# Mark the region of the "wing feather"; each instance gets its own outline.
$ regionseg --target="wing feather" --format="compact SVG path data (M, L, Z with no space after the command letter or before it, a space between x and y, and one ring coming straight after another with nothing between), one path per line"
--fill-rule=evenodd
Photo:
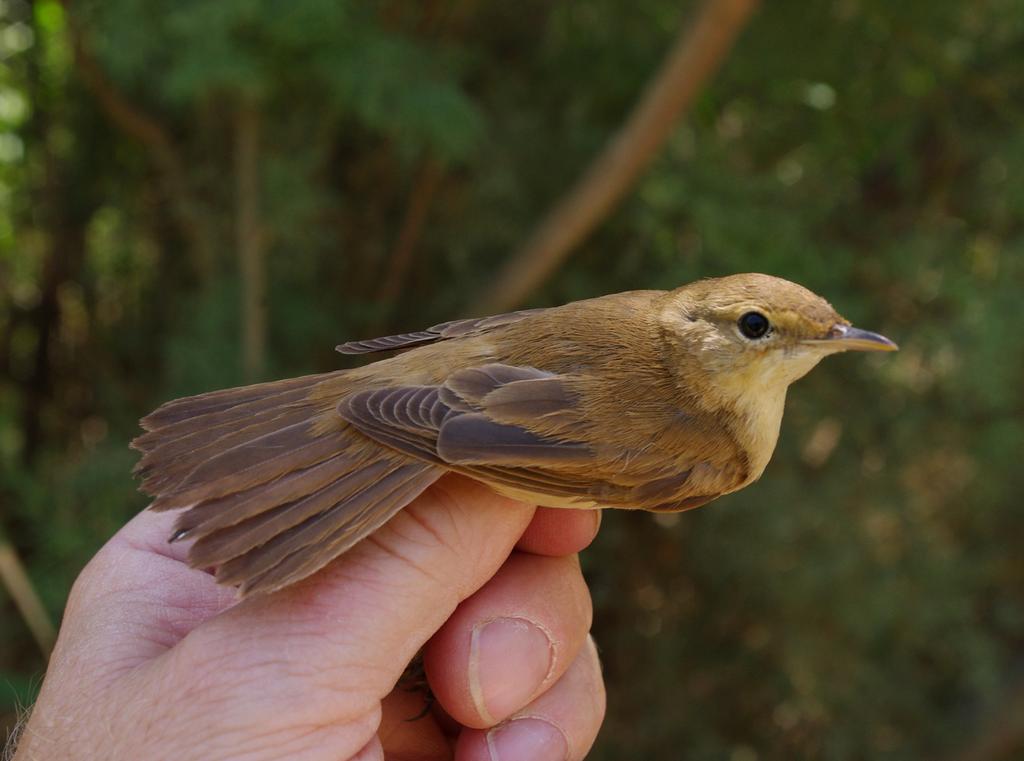
M224 583L243 583L243 593L269 591L312 572L384 523L437 479L440 472L417 463L408 463L392 469L342 501L332 500L330 495L324 498L324 506L302 522L276 535L252 552L229 560L218 567L217 580ZM345 516L343 521L336 520L341 515Z
M228 410L243 404L265 402L279 404L283 392L303 389L307 390L338 373L318 374L236 388L226 389L178 399L165 403L140 421L141 426L148 431L156 430L178 422L191 423L197 416Z
M397 450L432 463L445 464L436 449L437 430L450 410L439 398L438 387L420 386L400 386L358 392L343 399L338 406L339 415L367 436ZM415 406L407 403L414 400L418 402ZM425 407L425 414L419 411Z
M266 411L248 418L246 423L227 424L207 429L200 427L193 432L152 447L140 460L135 469L135 474L142 477L142 489L152 493L173 492L197 467L228 449L251 442L287 427L309 420L309 410L284 408Z
M546 310L542 309L531 309L480 318L461 319L442 323L423 330L369 339L345 342L337 346L336 350L343 354L361 354L402 349L486 332L495 328L513 323Z
M455 371L446 381L444 385L455 393L466 402L479 407L486 397L498 389L517 382L544 379L559 380L555 374L529 367L515 367L497 363Z
M294 471L267 484L259 484L253 488L206 500L181 513L175 525L175 532L195 538L238 524L282 506L292 506L295 501L327 486L339 478L339 474L359 467L360 461L349 453L341 452L314 465Z
M544 417L561 419L568 423L579 418L577 408L578 396L562 378L550 377L516 381L500 387L488 394L486 398L486 409L488 414L498 420L526 420Z
M343 524L332 521L333 530L323 539L323 549L317 546L317 552L309 552L309 545L293 550L264 573L250 577L242 585L243 594L261 593L271 591L313 573L325 564L328 560L345 552L361 539L372 533L418 496L438 478L436 469L423 470L422 466L409 466L401 475L397 475L388 486L391 491L376 490L359 499L366 503L359 510L355 504L348 506L351 513Z
M640 452L624 453L588 439L585 414L581 406L580 384L577 379L528 367L491 364L455 371L441 386L397 386L359 392L345 398L338 406L339 415L367 436L407 454L509 488L571 501L622 505L668 504L684 489L692 470L683 467L669 472L663 459ZM556 429L559 434L543 433L530 425L542 421L546 430Z
M456 415L441 426L437 440L437 452L445 462L462 465L482 464L497 465L517 465L541 467L567 463L583 465L594 462L594 452L589 446L580 442L568 441L539 435L523 427L495 422L482 413Z
M345 447L345 440L340 434L315 436L310 433L312 422L302 421L264 435L240 445L229 448L194 468L184 480L171 491L161 494L154 502L150 509L163 510L187 506L200 501L224 496L265 483L298 469L310 466L327 459Z
M363 492L395 470L394 465L386 462L369 463L309 492L303 497L260 512L241 522L203 536L193 546L189 561L200 566L220 565L228 569L245 567L248 575L260 573L275 563L274 554L270 551L288 531L301 535L300 526L308 530L312 525L327 526L332 511L336 514L343 504L347 510L352 510L352 502L345 503ZM263 556L257 561L245 554L257 547L263 548ZM221 571L227 576L231 571Z
M418 460L411 461L354 433L323 400L331 397L315 391L319 382L338 375L330 373L314 382L267 384L169 403L148 418L148 430L136 444L144 453L140 470L144 477L143 488L156 498L151 507L157 510L181 509L172 540L186 537L196 540L188 553L191 566L216 568L220 580L241 585L243 594L268 591L292 582L316 570L383 523L441 475L445 470ZM392 403L428 421L435 412L415 388Z

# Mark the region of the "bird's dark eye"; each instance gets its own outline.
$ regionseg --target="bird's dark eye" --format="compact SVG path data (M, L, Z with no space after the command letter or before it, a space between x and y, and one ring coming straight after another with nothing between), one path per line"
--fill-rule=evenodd
M741 332L745 337L752 339L758 339L764 337L768 332L770 328L770 322L764 315L755 311L744 313L738 320L738 325Z

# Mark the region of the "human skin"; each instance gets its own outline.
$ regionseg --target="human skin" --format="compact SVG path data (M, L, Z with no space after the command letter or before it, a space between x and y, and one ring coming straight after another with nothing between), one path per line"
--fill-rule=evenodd
M172 515L144 512L115 535L82 572L71 593L57 646L38 699L14 759L149 759L267 759L381 761L576 761L591 747L604 714L605 698L597 655L589 634L592 606L575 554L596 535L600 511L542 510L497 495L479 483L460 477L445 477L359 546L314 576L277 593L238 601L234 590L218 586L209 574L186 566L187 545L168 545ZM427 679L436 701L424 714L424 691L396 685L408 662L422 649Z

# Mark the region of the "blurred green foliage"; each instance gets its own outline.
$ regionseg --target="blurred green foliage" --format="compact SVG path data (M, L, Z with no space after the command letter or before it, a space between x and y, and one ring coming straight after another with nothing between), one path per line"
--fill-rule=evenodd
M728 62L640 185L562 272L533 297L537 305L739 271L766 271L796 280L825 295L854 322L890 334L904 347L897 356L832 359L793 389L778 451L762 482L711 507L679 516L606 515L602 536L583 559L596 601L595 628L610 688L609 713L594 759L913 759L942 757L984 732L1024 676L1024 532L1021 511L1024 396L1024 2L773 0L755 17ZM55 617L78 570L110 534L144 504L129 476L135 420L165 398L241 382L238 274L233 250L233 118L243 105L262 118L262 224L269 237L269 378L342 366L330 349L341 340L454 318L620 124L689 10L667 0L493 3L308 0L111 0L77 3L73 25L55 0L3 0L0 17L0 535L15 543ZM171 186L152 145L124 133L74 61L74 29L89 47L110 91L157 125L173 147L185 188ZM29 698L42 666L10 600L0 597L0 713ZM376 298L418 177L433 163L440 172L399 298L387 304Z

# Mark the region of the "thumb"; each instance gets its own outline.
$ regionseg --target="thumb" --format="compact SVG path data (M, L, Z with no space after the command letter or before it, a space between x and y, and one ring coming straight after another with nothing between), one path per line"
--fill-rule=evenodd
M82 570L70 591L57 643L51 661L51 672L67 671L70 665L76 673L87 673L100 682L111 681L170 649L194 628L237 602L237 593L233 589L218 585L210 574L189 567L185 561L186 547L166 543L174 518L173 514L146 510L135 517L113 536Z

